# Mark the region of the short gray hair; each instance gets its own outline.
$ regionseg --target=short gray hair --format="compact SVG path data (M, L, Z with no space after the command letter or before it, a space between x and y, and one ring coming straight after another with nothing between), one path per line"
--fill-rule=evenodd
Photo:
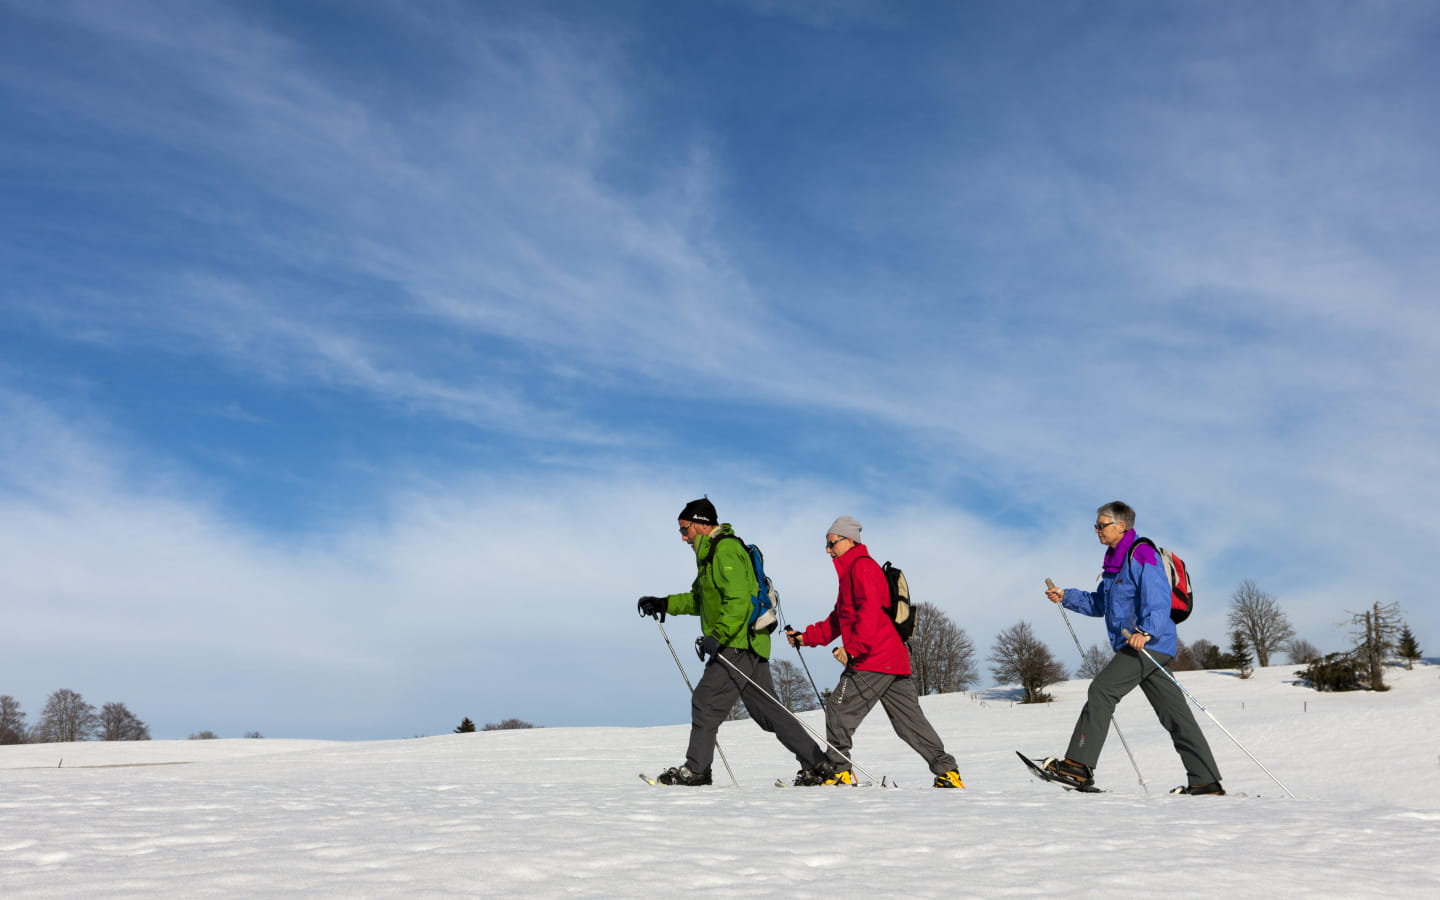
M1127 530L1133 528L1136 515L1134 509L1125 503L1117 500L1101 506L1097 511L1097 516L1107 516L1115 521L1123 522Z

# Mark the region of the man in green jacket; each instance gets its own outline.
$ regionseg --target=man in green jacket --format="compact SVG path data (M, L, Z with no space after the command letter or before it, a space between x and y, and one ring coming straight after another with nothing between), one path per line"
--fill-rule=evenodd
M777 702L769 664L771 641L768 631L752 631L749 622L758 581L747 549L728 524L719 524L715 507L706 497L688 502L677 518L681 537L695 552L698 572L689 592L660 597L641 597L637 605L640 616L699 615L702 633L696 648L708 661L692 696L692 727L685 763L659 774L658 782L674 785L709 785L718 729L738 699L742 700L757 726L774 734L802 765L794 783L798 785L822 784L829 771L825 754L806 733L799 721Z

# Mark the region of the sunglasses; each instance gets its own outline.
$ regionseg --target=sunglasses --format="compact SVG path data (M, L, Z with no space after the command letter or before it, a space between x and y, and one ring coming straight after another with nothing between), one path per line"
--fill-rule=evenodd
M1098 522L1094 523L1094 530L1099 532L1112 525L1122 524L1116 521L1102 523Z

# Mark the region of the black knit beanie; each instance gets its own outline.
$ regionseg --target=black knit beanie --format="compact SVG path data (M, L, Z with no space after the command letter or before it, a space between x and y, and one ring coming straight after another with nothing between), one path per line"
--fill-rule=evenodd
M691 501L685 505L678 517L678 521L686 521L704 525L713 525L718 523L718 515L714 506L705 496Z

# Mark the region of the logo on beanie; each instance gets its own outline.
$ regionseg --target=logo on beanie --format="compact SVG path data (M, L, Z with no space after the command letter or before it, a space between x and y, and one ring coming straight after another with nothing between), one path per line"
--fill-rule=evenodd
M715 525L718 521L718 515L714 506L705 496L691 501L685 505L678 517L679 521L686 521L706 525Z

